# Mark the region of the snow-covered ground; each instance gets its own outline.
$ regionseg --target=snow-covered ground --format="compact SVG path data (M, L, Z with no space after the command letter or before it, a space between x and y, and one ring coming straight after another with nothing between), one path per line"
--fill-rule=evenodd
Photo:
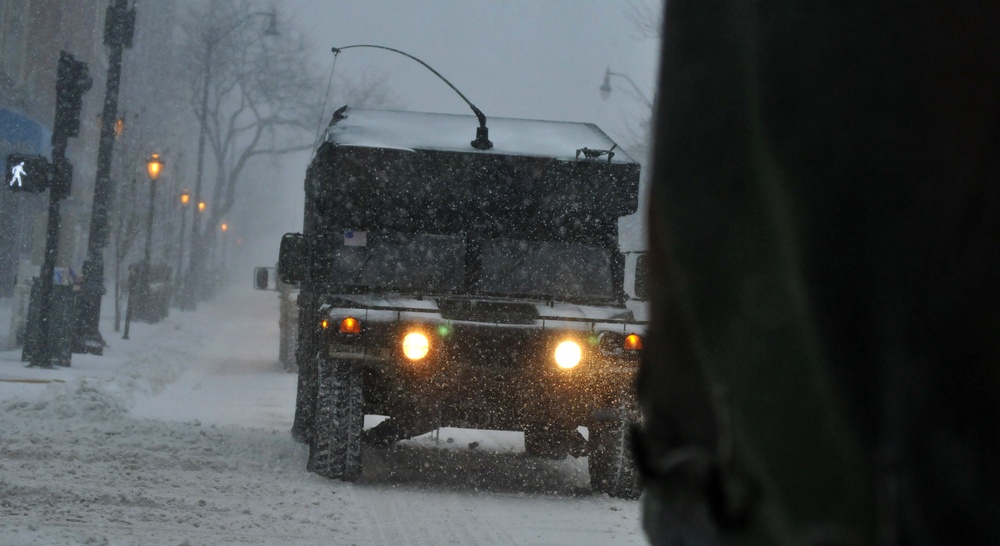
M175 311L160 324L132 323L129 341L112 331L110 300L105 300L102 332L110 345L103 356L73 355L72 367L47 370L23 367L20 350L0 353L0 545L42 545L387 544L644 544L637 503L590 493L585 458L547 461L525 457L521 433L447 429L382 450L366 450L363 476L356 484L328 480L305 471L307 449L290 438L296 375L282 372L277 359L277 295L234 286L194 312ZM0 346L5 346L10 301L0 300Z

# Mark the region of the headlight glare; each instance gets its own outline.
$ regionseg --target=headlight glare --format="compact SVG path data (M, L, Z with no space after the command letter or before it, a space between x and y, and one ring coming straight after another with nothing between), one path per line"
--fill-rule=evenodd
M554 357L557 365L563 369L571 369L578 365L582 357L582 351L580 347L576 342L567 340L559 343L555 350Z
M403 337L402 344L403 353L408 359L416 361L426 357L429 351L429 340L426 335L420 332L410 332Z

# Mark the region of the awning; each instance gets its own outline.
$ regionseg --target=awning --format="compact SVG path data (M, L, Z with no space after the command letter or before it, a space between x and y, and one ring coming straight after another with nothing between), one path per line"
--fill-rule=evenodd
M0 145L10 150L25 154L48 155L51 148L51 131L39 123L16 111L0 108Z

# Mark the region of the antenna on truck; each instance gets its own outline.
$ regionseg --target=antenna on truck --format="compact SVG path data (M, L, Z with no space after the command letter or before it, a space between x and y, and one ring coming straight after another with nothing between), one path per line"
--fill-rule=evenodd
M471 141L471 146L476 149L481 150L487 150L492 148L493 144L488 137L488 129L486 125L486 118L482 111L472 103L449 81L438 72L423 61L407 53L400 50L384 46L365 44L358 44L338 48L336 47L332 48L332 52L337 56L343 50L355 48L372 48L385 50L397 53L409 58L419 63L428 69L442 80L464 100L472 110L476 116L479 122L479 127L477 128L475 140Z

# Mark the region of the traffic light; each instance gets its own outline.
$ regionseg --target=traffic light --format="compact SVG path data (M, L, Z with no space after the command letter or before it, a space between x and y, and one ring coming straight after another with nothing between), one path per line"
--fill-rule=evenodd
M117 47L131 48L134 33L135 19L136 16L134 7L129 9L124 1L120 1L115 4L108 6L106 10L104 38L104 45L111 47Z
M41 156L18 154L8 154L4 180L6 185L11 191L39 193L49 188L52 177L52 167L46 158Z
M85 62L75 60L72 54L62 51L59 60L57 74L57 92L56 111L54 132L64 138L78 136L83 94L92 87L92 79L88 76L89 71L88 66Z

